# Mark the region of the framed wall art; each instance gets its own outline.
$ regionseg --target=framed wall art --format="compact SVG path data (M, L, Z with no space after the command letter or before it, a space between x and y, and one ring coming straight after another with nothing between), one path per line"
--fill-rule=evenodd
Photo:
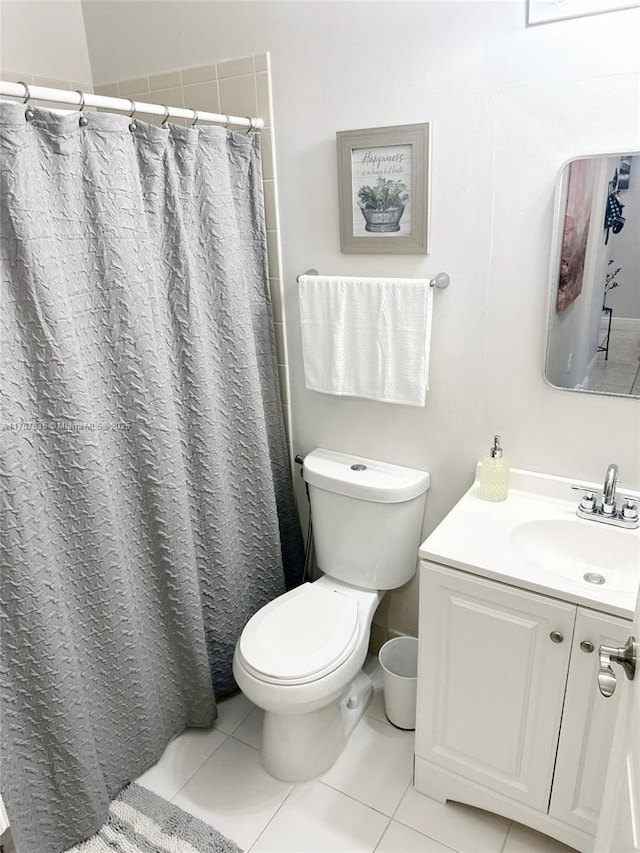
M582 292L587 247L595 181L595 159L584 158L572 161L569 170L569 179L561 254L556 309L558 313L565 310Z
M430 156L430 124L416 124L337 132L338 181L341 247L342 253L428 253Z

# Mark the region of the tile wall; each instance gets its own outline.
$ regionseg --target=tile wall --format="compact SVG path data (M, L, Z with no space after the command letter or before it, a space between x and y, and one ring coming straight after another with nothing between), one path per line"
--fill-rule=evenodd
M85 82L74 82L52 78L35 76L30 74L17 71L0 70L0 79L10 82L25 82L29 85L33 85L51 88L67 90L79 90L85 93L89 93L93 92L93 87L91 83ZM66 109L70 108L68 104L46 102L41 102L34 99L32 103L37 106Z

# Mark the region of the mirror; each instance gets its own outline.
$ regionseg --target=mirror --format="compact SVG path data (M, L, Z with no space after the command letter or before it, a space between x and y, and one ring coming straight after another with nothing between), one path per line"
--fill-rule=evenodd
M577 391L623 396L640 397L640 153L632 153L586 157L570 161L562 170L557 190L552 253L548 332L545 371L546 380L555 387Z

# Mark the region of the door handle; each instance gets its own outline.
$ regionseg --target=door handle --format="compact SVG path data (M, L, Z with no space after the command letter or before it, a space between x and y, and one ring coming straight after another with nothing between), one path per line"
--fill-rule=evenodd
M638 644L632 635L623 648L609 647L602 644L599 648L599 661L598 684L601 694L607 698L612 696L616 687L616 677L611 664L616 663L622 666L629 681L634 679L638 654Z

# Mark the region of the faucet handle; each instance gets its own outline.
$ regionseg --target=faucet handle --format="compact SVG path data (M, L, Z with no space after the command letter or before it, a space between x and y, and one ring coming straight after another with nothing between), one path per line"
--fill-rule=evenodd
M621 511L623 518L632 521L638 520L638 509L637 505L640 499L640 498L632 496L624 496L624 504Z
M596 492L597 490L592 487L581 485L571 485L571 489L583 492L583 496L580 502L580 508L591 513L595 508L596 498Z

